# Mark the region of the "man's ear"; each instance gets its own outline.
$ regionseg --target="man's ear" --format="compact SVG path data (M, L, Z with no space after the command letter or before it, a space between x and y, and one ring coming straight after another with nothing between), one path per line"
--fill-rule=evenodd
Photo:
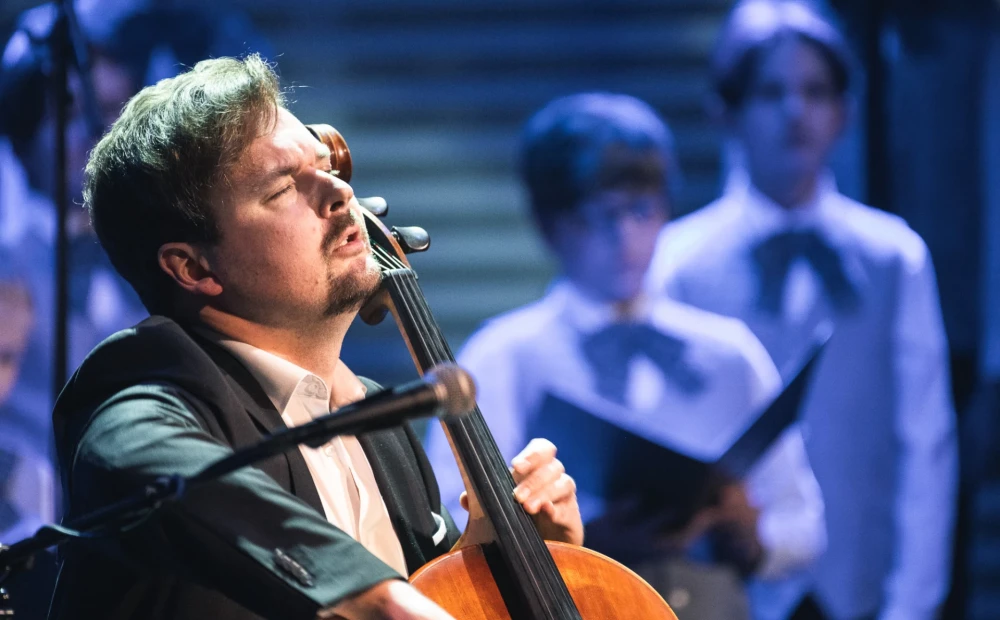
M177 242L172 242L160 246L158 253L158 261L160 268L182 288L189 293L211 297L221 294L223 288L221 283L212 270L204 251L189 243Z

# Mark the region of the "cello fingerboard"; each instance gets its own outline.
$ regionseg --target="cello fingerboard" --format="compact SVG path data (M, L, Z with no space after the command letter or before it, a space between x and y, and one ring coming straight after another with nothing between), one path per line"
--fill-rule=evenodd
M485 515L496 534L496 542L484 549L512 617L534 620L581 620L580 615L553 559L530 517L514 499L514 480L478 407L469 415L443 422ZM456 361L427 305L414 271L393 261L390 255L375 244L376 259L383 264L383 287L391 299L390 308L409 347L419 371L423 373L440 363Z

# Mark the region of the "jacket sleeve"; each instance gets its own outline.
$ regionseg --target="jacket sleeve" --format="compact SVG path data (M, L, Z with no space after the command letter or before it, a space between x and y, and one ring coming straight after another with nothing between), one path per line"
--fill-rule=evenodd
M397 579L401 576L257 468L247 467L188 491L180 500L163 505L153 516L124 535L90 543L139 571L171 573L219 591L264 618L314 618L318 611L386 579ZM68 463L68 500L74 515L92 511L132 492L156 477L171 474L191 476L232 451L204 431L196 414L204 405L177 387L147 383L120 391L101 405L78 432Z

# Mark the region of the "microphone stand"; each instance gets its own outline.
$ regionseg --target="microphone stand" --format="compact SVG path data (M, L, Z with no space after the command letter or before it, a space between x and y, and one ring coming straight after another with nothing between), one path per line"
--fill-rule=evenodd
M56 6L57 15L49 39L53 68L51 77L55 118L55 187L53 199L57 223L55 246L55 333L53 363L53 399L57 398L67 379L68 353L69 285L69 247L68 220L70 204L68 176L67 135L72 98L69 89L69 69L72 64L80 78L82 107L91 137L99 137L104 130L91 73L91 64L86 42L78 22L73 0L60 0Z
M52 197L57 223L55 243L55 306L54 310L55 336L53 344L52 381L53 399L57 398L67 379L68 353L69 287L69 248L68 219L70 204L68 176L67 137L72 98L69 89L69 70L71 65L76 69L81 85L82 108L90 135L98 138L103 131L103 124L92 78L90 57L85 38L80 28L73 0L58 0L55 7L56 17L47 41L52 62L50 81L55 118L54 171L54 193ZM65 540L68 536L56 536L58 525L41 528L34 538L54 541L45 546L25 545L10 565L0 560L0 586L12 572L16 565L29 561L35 552ZM5 609L9 603L8 593L0 587L0 617L13 615L12 611ZM5 556L10 549L0 544L0 556Z
M393 427L415 417L448 414L448 406L429 388L426 382L418 380L401 386L381 391L351 406L342 408L343 413L337 412L320 417L309 423L275 433L259 443L237 451L212 463L193 476L170 475L154 479L137 492L107 506L73 519L64 525L45 525L35 535L8 546L0 545L0 585L13 573L28 566L35 553L77 539L92 539L112 536L134 528L151 516L162 503L181 499L187 491L215 480L245 466L289 450L303 443L317 448L338 435L354 435ZM425 416L416 416L411 412L418 409L430 410ZM0 592L0 617L4 616L3 596Z

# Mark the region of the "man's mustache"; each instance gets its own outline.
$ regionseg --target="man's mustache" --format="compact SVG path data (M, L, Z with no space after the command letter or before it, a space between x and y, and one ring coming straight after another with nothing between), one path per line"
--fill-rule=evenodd
M322 249L324 253L328 253L337 242L348 227L357 223L360 224L352 211L349 210L344 213L337 216L332 221L331 226L323 240L322 245ZM361 233L364 234L363 228Z

